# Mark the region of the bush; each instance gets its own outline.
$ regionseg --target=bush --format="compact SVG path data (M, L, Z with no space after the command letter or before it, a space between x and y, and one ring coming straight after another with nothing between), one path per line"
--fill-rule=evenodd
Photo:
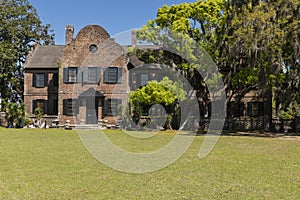
M8 102L6 108L7 116L8 126L11 127L22 127L23 125L23 120L25 112L25 107L23 103L18 103Z

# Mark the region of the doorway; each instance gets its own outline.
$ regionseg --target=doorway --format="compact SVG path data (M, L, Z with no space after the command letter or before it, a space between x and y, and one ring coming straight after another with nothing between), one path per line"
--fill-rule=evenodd
M99 100L95 98L93 99L86 99L86 124L97 124L98 122L98 101L96 100Z

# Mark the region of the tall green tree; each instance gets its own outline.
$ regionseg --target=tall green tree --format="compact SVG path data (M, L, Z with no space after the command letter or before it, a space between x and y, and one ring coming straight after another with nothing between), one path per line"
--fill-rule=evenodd
M43 25L35 8L30 4L28 0L1 0L0 3L0 92L2 98L8 101L16 102L21 101L23 93L23 74L24 68L23 68L26 57L31 48L34 43L42 44L46 45L53 44L54 35L49 24Z
M186 3L169 6L164 6L157 11L157 18L153 19L138 32L139 39L148 41L158 45L167 46L167 49L176 50L172 53L164 52L158 55L163 58L157 59L160 62L176 68L188 80L195 91L198 97L200 97L207 106L210 100L209 95L209 89L206 84L214 85L218 88L220 78L218 73L216 73L216 68L208 57L215 59L219 54L218 52L222 37L224 34L224 28L226 20L225 2L221 0L207 0L205 1L197 1L193 3ZM178 59L179 55L184 57L182 59ZM141 55L140 58L144 59L145 55ZM205 73L200 74L200 70ZM203 47L206 51L202 50Z
M156 43L159 39L154 30L159 28L161 30L165 28L176 31L192 39L200 44L213 58L222 74L227 95L229 101L234 97L238 100L243 97L246 93L254 89L260 89L270 96L273 93L276 103L276 108L286 109L284 107L291 105L291 101L296 101L299 94L299 52L300 47L299 36L299 6L300 2L297 0L277 0L273 1L263 0L241 0L237 1L231 0L227 1L217 0L204 0L191 3L186 3L169 6L164 6L158 10L157 17L142 28L139 35L142 40L147 40ZM203 85L203 79L198 76L190 76L189 81L196 81L191 85ZM191 70L193 66L186 64L185 72L189 74L195 74L195 71ZM293 98L288 100L286 94L292 94ZM204 85L200 90L206 92Z

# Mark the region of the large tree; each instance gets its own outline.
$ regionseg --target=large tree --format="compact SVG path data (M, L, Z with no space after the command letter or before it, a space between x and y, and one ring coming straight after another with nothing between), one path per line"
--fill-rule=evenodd
M273 1L261 0L240 0L238 1L208 0L192 2L169 6L164 6L158 10L157 17L142 28L139 35L141 39L157 42L158 37L154 30L158 28L165 30L164 28L178 32L191 38L202 46L211 56L219 67L219 71L223 74L223 78L228 100L229 101L234 97L238 100L251 90L256 89L260 89L267 95L274 93L277 108L285 109L293 101L298 101L299 91L299 53L300 46L299 37L300 33L299 24L299 0L277 0ZM204 80L196 76L188 80L196 82L191 85L202 85ZM183 65L188 67L184 70L190 74L195 74L190 65ZM292 98L286 99L287 94L292 94ZM181 70L180 64L175 66ZM199 91L205 91L203 86ZM167 61L170 57L165 58Z
M39 17L35 8L26 0L1 0L0 3L0 88L1 98L7 101L18 102L22 100L23 90L23 73L24 69L23 66L27 55L34 43L44 44L46 45L53 44L54 35L49 24L43 25Z

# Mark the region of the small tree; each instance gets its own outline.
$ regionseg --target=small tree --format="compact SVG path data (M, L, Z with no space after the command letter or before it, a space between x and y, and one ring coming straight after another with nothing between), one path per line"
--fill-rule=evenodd
M22 104L10 102L8 103L7 104L6 110L7 114L7 119L9 127L22 127L23 123L23 119L25 111L23 102Z
M182 88L178 82L172 81L166 76L162 81L159 82L155 80L149 82L143 87L135 91L130 93L130 98L129 102L130 102L133 120L137 123L141 117L143 108L148 108L153 105L158 104L164 106L169 106L173 104L178 100L184 100L186 93ZM169 113L169 118L173 119L172 118L173 113ZM170 129L170 119L167 126Z
M43 116L43 111L40 107L36 107L38 108L35 108L34 113L38 119L38 124L40 125L41 124L41 120Z

